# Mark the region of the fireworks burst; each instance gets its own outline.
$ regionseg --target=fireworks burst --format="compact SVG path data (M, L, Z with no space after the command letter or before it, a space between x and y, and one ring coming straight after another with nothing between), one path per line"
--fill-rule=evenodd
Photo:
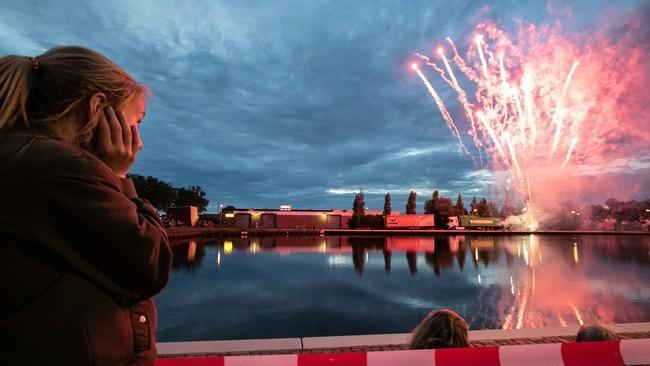
M519 34L519 41L524 44L515 43L502 31L492 25L481 24L466 58L461 57L452 39L446 38L453 55L450 62L442 47L437 48L434 57L442 62L443 67L439 67L433 59L421 54L415 54L425 65L434 69L445 83L455 91L458 102L463 109L467 122L468 130L478 154L478 159L464 146L457 126L442 100L417 63L412 64L412 68L422 81L434 100L452 134L456 137L463 152L472 157L473 161L483 165L482 154L488 155L488 163L495 169L508 171L515 185L515 192L520 201L528 208L528 215L532 215L531 204L531 171L542 165L548 169L563 169L568 165L583 139L579 138L584 120L590 107L594 102L592 93L581 91L572 93L572 81L578 76L581 59L586 56L564 39L557 45L558 39L542 44L533 30ZM474 91L474 100L470 102L468 90L462 87L451 63ZM529 216L531 228L535 225L535 220ZM589 85L582 80L581 87ZM554 46L563 52L553 51Z

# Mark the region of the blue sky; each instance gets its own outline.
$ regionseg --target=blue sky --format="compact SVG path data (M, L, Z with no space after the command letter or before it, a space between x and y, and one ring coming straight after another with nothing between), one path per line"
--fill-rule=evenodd
M158 177L177 186L201 185L208 194L211 212L221 203L243 207L276 208L284 202L300 208L350 208L355 190L364 189L370 209L381 209L385 192L393 194L393 209L403 209L409 189L419 192L418 209L435 188L451 196L489 195L492 191L490 171L474 167L469 159L461 154L419 81L406 67L413 52L429 50L448 35L463 43L478 20L495 18L507 28L519 19L539 23L570 19L564 29L583 31L644 8L643 1L611 1L589 0L565 2L527 1L301 1L8 1L0 4L0 54L36 55L55 45L74 44L93 48L105 54L151 88L153 95L141 132L145 146L131 172ZM453 103L453 95L443 93L443 98Z

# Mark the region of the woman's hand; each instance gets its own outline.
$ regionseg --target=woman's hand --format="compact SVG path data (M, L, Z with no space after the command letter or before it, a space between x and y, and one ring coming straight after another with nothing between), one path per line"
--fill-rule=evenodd
M102 110L97 130L97 147L94 153L115 172L118 177L124 178L128 172L136 157L141 143L137 126L128 124L125 115L121 111L115 112L113 108L109 106Z

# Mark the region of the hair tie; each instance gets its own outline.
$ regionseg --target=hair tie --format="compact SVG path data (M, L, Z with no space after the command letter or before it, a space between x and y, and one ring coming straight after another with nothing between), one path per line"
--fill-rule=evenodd
M31 61L33 69L38 69L40 65L39 66L38 60L34 57L26 57Z

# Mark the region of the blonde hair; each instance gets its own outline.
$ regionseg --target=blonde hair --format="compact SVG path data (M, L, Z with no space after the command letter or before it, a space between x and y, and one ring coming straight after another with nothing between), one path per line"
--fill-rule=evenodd
M412 332L412 339L410 345L410 349L454 348L457 347L468 347L468 326L464 319L454 312L447 309L440 309L429 313L418 325Z
M106 105L118 107L138 94L148 95L148 90L144 85L136 81L125 71L100 53L79 46L65 46L53 48L36 57L28 57L9 55L0 58L0 130L12 128L26 128L50 134L54 123L70 123L74 121L81 121L82 127L74 132L75 144L88 143L99 120L98 116L88 115L88 108L86 103L94 93L103 93L107 96Z

